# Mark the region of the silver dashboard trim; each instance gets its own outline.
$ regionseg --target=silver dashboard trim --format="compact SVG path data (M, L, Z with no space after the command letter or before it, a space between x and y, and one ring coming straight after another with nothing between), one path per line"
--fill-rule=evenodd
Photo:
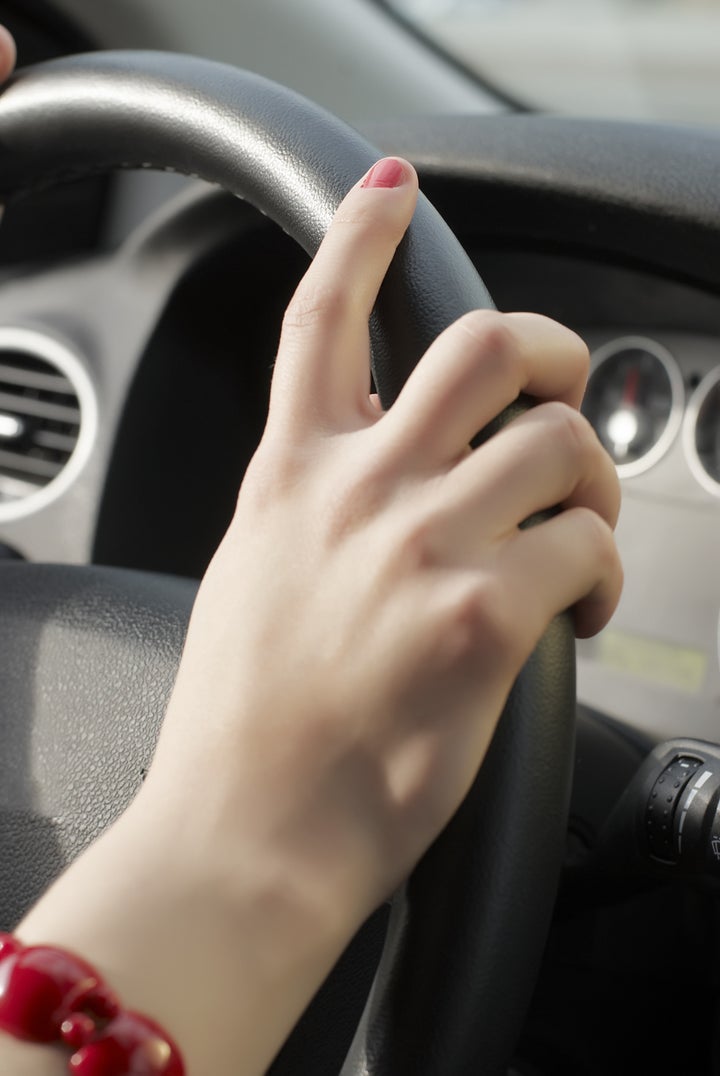
M30 494L22 499L0 504L0 523L16 520L42 510L68 490L80 474L89 459L96 440L98 425L98 407L96 393L80 356L70 345L39 330L16 326L0 326L0 350L18 351L41 359L56 367L73 385L80 403L80 429L77 443L67 463L61 473L41 489Z
M619 478L631 478L643 473L659 462L671 446L682 426L685 394L683 379L677 361L668 348L651 338L638 335L630 335L612 339L594 350L591 356L591 366L588 381L605 362L624 350L637 349L648 351L658 359L668 375L671 392L671 408L666 425L658 441L644 455L629 463L615 464Z
M697 452L695 434L700 410L708 394L720 381L720 365L706 374L694 390L687 405L683 426L683 446L687 462L693 476L706 491L716 497L720 497L720 483L713 479L702 464Z

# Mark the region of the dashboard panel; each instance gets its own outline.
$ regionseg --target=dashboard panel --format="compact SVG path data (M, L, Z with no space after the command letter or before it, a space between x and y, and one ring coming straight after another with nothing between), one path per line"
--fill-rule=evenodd
M655 331L651 337L619 335L609 329L584 333L595 358L588 391L598 377L603 380L608 354L641 354L641 347L662 356L672 374L673 401L666 400L661 409L667 412L664 428L655 427L656 442L631 467L620 466L623 500L617 535L625 570L624 596L610 626L596 638L578 643L580 696L585 702L667 737L680 727L688 735L714 739L720 726L720 665L718 653L718 617L720 613L720 486L707 470L717 466L716 448L706 451L707 439L716 444L720 422L713 389L720 376L720 339L708 335ZM622 415L623 401L604 400L617 408L612 415L593 416L606 436L606 421ZM648 382L647 407L658 409L657 386ZM633 373L616 367L625 378L625 394L633 394ZM635 401L638 412L644 403L640 394Z
M537 309L570 325L586 340L592 354L586 411L608 448L607 421L618 414L624 393L635 393L635 409L653 430L632 460L618 459L623 499L617 537L625 572L624 594L611 624L596 639L578 642L578 695L583 703L657 736L675 736L680 727L686 735L716 740L720 721L720 668L718 619L720 615L720 491L710 472L717 466L717 440L720 423L715 386L720 375L720 302L713 291L630 263L586 258L551 250L490 250L474 247L473 257L503 309ZM654 372L638 369L649 351Z
M263 428L270 373L282 312L307 259L280 231L249 207L197 183L134 228L112 252L9 275L0 285L0 367L4 339L45 339L44 350L74 356L70 370L82 386L86 460L53 486L54 494L20 508L0 502L0 541L30 559L105 563L199 577L226 525L240 478ZM596 639L578 644L580 701L655 735L683 734L715 738L720 716L720 664L718 656L720 485L717 481L720 362L720 300L709 289L637 266L541 245L483 243L457 229L501 309L535 309L566 322L586 339L593 355L587 410L619 466L624 496L618 538L626 572L625 594L611 626ZM455 183L433 176L434 200L441 212L457 206ZM0 441L13 431L13 412L0 406Z

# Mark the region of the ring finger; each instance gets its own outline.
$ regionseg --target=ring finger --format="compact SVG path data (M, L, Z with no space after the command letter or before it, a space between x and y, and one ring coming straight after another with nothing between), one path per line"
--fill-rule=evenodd
M589 424L578 412L564 404L554 402L537 406L521 416L452 468L438 483L437 496L448 525L445 530L447 540L461 559L471 558L481 535L492 540L514 531L522 522L536 513L556 506L588 508L599 515L611 529L615 526L619 514L620 494L616 471Z

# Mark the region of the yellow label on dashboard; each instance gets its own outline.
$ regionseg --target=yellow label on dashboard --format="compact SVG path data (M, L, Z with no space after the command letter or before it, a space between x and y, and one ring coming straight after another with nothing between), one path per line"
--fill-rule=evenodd
M612 630L605 630L596 641L596 659L608 666L631 675L667 685L687 693L696 694L702 690L708 665L707 655L700 651L661 641L654 640Z

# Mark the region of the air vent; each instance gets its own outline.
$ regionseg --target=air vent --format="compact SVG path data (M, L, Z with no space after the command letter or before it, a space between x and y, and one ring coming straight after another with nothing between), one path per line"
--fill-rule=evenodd
M43 506L69 484L87 457L88 427L88 411L95 415L94 394L78 357L58 341L31 330L0 327L0 520L16 517Z

